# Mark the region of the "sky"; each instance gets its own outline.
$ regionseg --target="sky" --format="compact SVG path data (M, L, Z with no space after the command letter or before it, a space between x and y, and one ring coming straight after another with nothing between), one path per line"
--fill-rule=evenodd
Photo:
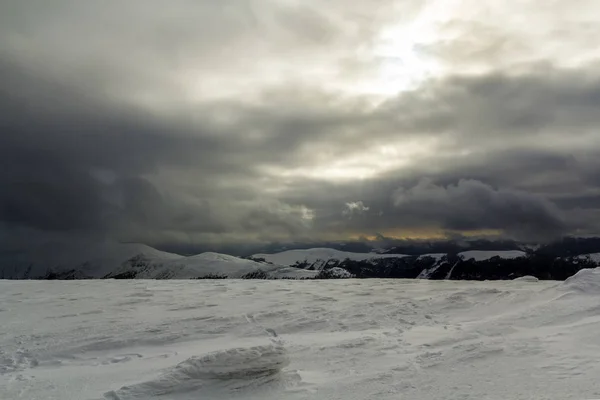
M600 111L600 5L597 0L547 1L517 0L353 1L343 0L170 0L89 1L69 0L0 0L0 238L17 241L40 237L94 236L156 245L197 244L211 247L231 243L267 243L275 241L340 240L375 237L432 238L453 235L494 235L538 242L569 234L600 233Z

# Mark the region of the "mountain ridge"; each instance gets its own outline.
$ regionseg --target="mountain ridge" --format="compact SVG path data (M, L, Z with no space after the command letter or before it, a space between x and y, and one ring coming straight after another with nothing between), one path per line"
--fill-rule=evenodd
M208 252L187 256L162 251L143 244L104 241L96 242L85 241L45 243L26 251L0 253L0 279L188 279L211 278L260 278L264 279L361 278L452 279L485 280L490 279L513 279L525 276L532 276L539 279L551 279L564 280L582 269L600 265L600 238L566 238L562 241L544 246L533 246L500 250L477 250L473 249L457 252L428 253L416 255L390 253L393 249L382 249L369 253L358 253L329 248L293 249L275 253L258 253L245 258L214 252ZM596 251L576 254L579 249Z

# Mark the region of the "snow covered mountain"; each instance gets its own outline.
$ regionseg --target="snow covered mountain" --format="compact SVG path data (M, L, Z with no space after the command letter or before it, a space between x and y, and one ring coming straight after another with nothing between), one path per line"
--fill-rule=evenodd
M403 254L361 253L346 252L334 249L326 248L315 248L313 249L292 250L271 254L255 254L249 258L253 260L274 264L293 266L300 268L320 270L347 261L376 263L382 260L395 260L405 258L410 256ZM496 250L471 250L458 253L457 256L464 260L484 261L497 257L501 259L512 259L526 257L527 253L517 250L506 250L502 251ZM415 261L421 261L431 258L439 262L449 254L445 253L436 253L434 254L424 254L417 257Z
M285 265L314 270L321 270L327 267L333 268L338 264L346 260L353 261L372 262L383 259L398 259L408 256L401 254L356 253L352 252L347 252L329 248L312 248L314 249L290 250L273 254L256 254L250 257L251 260L262 261L271 264Z
M112 272L123 263L135 256L143 254L146 259L155 262L164 262L182 259L181 255L164 252L142 244L132 243L118 243L110 241L82 241L58 241L48 242L29 248L25 251L17 251L0 253L0 278L7 279L37 279L46 277L85 278L101 278Z
M299 279L318 278L322 279L341 278L379 278L483 280L505 280L528 276L544 279L565 280L581 269L600 266L600 253L579 254L560 257L540 251L502 250L471 250L454 253L436 253L416 255L347 252L329 248L319 248L300 250L289 250L272 254L260 253L245 259L229 255L210 252L187 256L161 251L142 244L119 243L107 241L95 242L82 240L74 242L56 242L33 246L27 251L0 251L0 279L186 279L215 278L288 278Z
M369 253L353 253L324 248L316 248L305 250L292 250L271 254L255 254L249 259L270 264L278 264L319 271L321 277L327 277L325 272L333 269L346 271L353 276L359 278L394 278L417 279L502 280L513 279L524 276L533 276L540 279L549 279L564 280L581 269L600 266L600 253L560 257L545 253L527 252L520 250L471 250L455 253L436 253L416 255Z
M228 255L213 253L204 253L188 257L162 251L140 244L109 242L92 242L82 241L69 243L61 242L47 243L36 247L26 252L10 252L0 253L0 279L99 279L103 278L126 279L189 279L210 277L217 278L240 278L255 275L260 277L279 278L307 278L316 276L316 272L276 265L268 265Z
M419 279L429 279L447 260L447 253L435 253L433 254L425 254L418 257L416 261L425 262L432 263L423 269L416 278Z
M127 279L131 278L142 279L187 279L210 278L240 278L251 277L274 278L309 278L315 276L317 272L277 265L269 265L224 254L207 252L202 254L170 260L159 261L146 258L142 255L136 256L122 264L120 268L105 276L105 278Z

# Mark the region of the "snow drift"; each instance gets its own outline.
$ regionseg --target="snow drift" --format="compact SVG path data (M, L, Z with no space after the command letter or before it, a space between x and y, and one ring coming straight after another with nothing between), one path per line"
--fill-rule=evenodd
M539 282L539 279L536 277L528 275L525 276L513 279L513 281L518 282L528 282L532 283Z
M596 295L600 294L600 266L599 268L589 269L583 269L579 271L573 276L569 278L564 282L562 284L563 289L572 290L582 293L587 293Z
M106 392L104 397L109 400L119 400L148 399L178 393L184 393L194 391L196 396L203 395L209 395L216 396L215 392L240 390L248 386L256 387L267 383L275 379L284 367L289 366L289 359L285 349L280 343L246 348L236 348L212 352L203 356L191 357L165 372L155 379L145 382L123 387L119 390Z

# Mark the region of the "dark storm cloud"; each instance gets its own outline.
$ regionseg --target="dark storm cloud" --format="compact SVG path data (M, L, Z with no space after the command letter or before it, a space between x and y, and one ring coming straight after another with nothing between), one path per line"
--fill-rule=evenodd
M556 134L581 134L600 125L600 116L597 112L600 102L600 76L594 68L583 70L562 70L540 66L540 71L535 70L516 75L500 72L471 76L459 75L438 81L389 102L384 108L402 129L423 132L452 132L457 135L471 136L479 140L493 140L494 136L510 134L513 140L520 140L516 135L536 138Z
M597 201L600 186L588 183L583 172L591 169L598 164L589 157L532 149L512 149L499 152L483 152L460 158L446 159L434 156L426 160L423 165L391 172L381 177L369 181L315 185L313 181L297 182L294 190L289 192L286 201L303 201L321 217L314 222L321 230L336 229L373 234L380 231L413 232L418 229L435 230L464 230L473 231L495 229L523 238L542 239L579 229L596 232L600 227L593 216L600 207ZM431 206L432 196L415 196L408 206L398 207L394 201L398 189L421 193L423 177L430 180L432 186L445 194L434 200L435 206ZM358 199L368 210L358 218L340 220L335 207L345 207L345 199ZM308 200L305 193L319 193ZM589 220L584 218L587 209ZM445 195L449 188L452 195ZM493 207L506 207L501 210Z
M418 215L425 219L431 218L442 223L442 228L459 231L467 231L489 229L495 230L499 229L526 236L536 235L551 236L564 232L566 225L558 208L545 198L525 192L503 189L496 189L479 181L473 180L460 180L456 185L438 186L429 181L422 181L415 186L408 188L400 188L393 195L394 204L405 213L409 213Z
M196 140L177 136L175 126L168 127L141 115L88 99L78 90L31 76L7 63L0 63L1 79L4 84L0 92L0 103L5 111L0 117L0 126L3 132L0 138L0 162L3 167L0 176L2 187L2 219L17 223L25 223L40 228L93 228L102 224L103 213L110 211L108 205L103 202L102 195L107 185L97 181L90 173L93 168L104 168L115 172L121 178L152 172L161 164L189 159L193 150L200 151L206 146ZM142 197L135 193L140 187L134 185L125 195L133 199Z
M469 231L492 229L515 235L540 238L582 229L596 229L589 219L598 214L600 133L600 76L594 63L568 69L537 59L517 69L491 69L475 74L464 74L458 69L422 83L417 90L401 92L374 106L368 99L326 85L337 79L342 87L375 73L378 60L355 60L356 49L373 44L379 27L393 19L384 1L364 6L335 1L322 6L292 6L269 2L265 7L246 1L209 2L181 1L155 8L142 1L94 3L67 1L15 3L0 11L0 78L0 221L11 228L54 232L77 231L151 243L193 241L219 242L368 234L383 231L446 230ZM476 40L473 60L484 60L498 48ZM380 168L361 180L344 170L346 165ZM502 42L503 33L489 28L485 42ZM451 48L438 49L438 57L465 58ZM327 175L328 167L339 161L343 179ZM521 51L516 40L506 40L506 55ZM403 155L402 150L432 145L422 153ZM392 147L398 152L377 153L379 147ZM406 5L405 16L420 7ZM320 66L328 66L327 73L321 76Z
M0 173L0 218L8 223L50 230L86 229L105 232L117 229L135 235L137 230L170 229L182 231L222 233L225 228L206 200L228 195L227 190L216 191L214 180L227 178L235 182L252 176L248 157L260 157L261 153L247 154L243 153L244 137L227 137L228 132L205 130L200 126L189 127L186 122L161 120L135 109L115 106L86 98L78 89L28 76L4 63L1 80L13 86L0 92L0 103L7 112L0 115L0 124L4 133L0 138L0 163L3 167ZM162 168L194 168L199 174L194 183L205 184L203 196L186 202L181 193L161 193L144 175L155 174ZM266 227L278 216L277 210L262 210ZM252 190L238 186L232 191L247 199L253 196ZM109 181L100 180L93 171L108 171ZM31 88L25 95L14 90L15 87ZM210 179L203 178L203 174L209 175ZM239 228L233 223L230 229Z
M218 206L230 201L227 190L218 188L216 181L224 177L239 185L229 191L247 199L253 199L256 191L244 185L244 180L259 177L253 168L260 165L301 165L312 158L300 147L304 143L340 143L340 147L352 151L361 141L342 140L349 132L343 128L352 124L366 128L379 124L394 124L377 111L360 117L334 109L329 113L298 110L280 115L265 108L231 106L246 124L251 120L265 135L254 140L254 144L244 138L244 130L235 125L219 132L207 117L205 127L167 118L159 119L135 108L119 107L86 97L77 89L54 83L46 84L5 65L3 69L4 82L31 89L16 102L12 97L13 89L3 91L2 103L11 111L0 117L5 134L1 139L3 174L2 217L4 221L46 229L94 229L104 231L117 228L123 232L148 229L222 233L228 230L253 231L270 230L292 236L306 231L307 226L300 217L256 204L249 205L247 212L239 214L239 221L228 220ZM523 190L555 184L557 176L564 175L559 186L550 189L559 191L578 179L577 159L572 154L509 149L501 152L479 152L459 161L435 155L437 163L411 166L412 173L402 172L403 179L375 180L371 183L352 183L348 193L340 193L335 202L327 202L327 182L314 182L307 186L295 184L298 195L283 195L291 204L313 206L317 211L315 225L342 228L348 225L339 221L341 207L355 199L363 202L363 210L371 218L361 218L362 226L353 220L354 227L367 230L440 225L447 229L477 229L494 228L516 231L516 224L509 219L488 222L481 213L475 214L468 223L438 215L412 213L408 217L390 207L387 197L410 176L414 179L425 174L449 183L465 178L518 186ZM186 208L175 192L166 201L153 184L140 177L166 167L194 169L198 175L196 192L202 193L197 201ZM533 216L520 231L532 233L537 229L554 232L565 228L555 220L544 220L539 208L526 208ZM493 95L498 84L485 85L480 77L478 82L465 81L463 100L455 102L461 108L475 92L486 86ZM90 173L95 169L107 169L118 176L118 184L101 182ZM494 118L484 130L500 127L509 134L514 124L499 126L500 118ZM587 99L594 105L595 98L588 87L575 100L582 102ZM403 134L398 132L379 135L381 139L392 140ZM402 118L412 124L420 118L409 115ZM594 171L587 168L590 184L594 183ZM476 137L484 150L487 143L485 137ZM472 120L463 116L462 123L471 124ZM46 93L53 93L52 102L45 98ZM524 89L527 97L537 90ZM542 99L549 91L540 89ZM372 198L365 196L365 184ZM528 86L513 84L515 89ZM487 77L493 83L498 77ZM439 117L432 111L431 119ZM454 79L449 86L457 87ZM331 226L324 222L332 218ZM479 119L478 126L487 121Z
M373 144L394 144L402 147L405 140L437 138L441 150L435 156L440 159L439 169L447 169L444 164L456 162L444 159L446 153L452 153L448 158L456 159L456 154L468 150L467 158L473 158L473 164L483 162L479 154L498 159L498 168L506 168L495 151L508 158L521 157L523 162L534 168L536 162L558 168L570 157L600 143L600 135L596 128L600 123L600 75L593 66L588 69L570 70L543 68L516 75L500 72L471 76L454 75L424 84L418 90L402 93L372 110L359 103L336 104L331 98L317 93L300 93L290 90L281 92L269 102L280 107L244 109L242 114L249 125L259 127L264 139L262 144L269 148L271 154L285 154L285 165L305 165L309 159L314 162L370 151ZM531 153L536 160L526 160L522 153ZM302 103L292 101L302 97Z
M188 234L215 234L272 231L278 235L294 235L307 228L306 218L295 206L264 198L251 182L259 177L253 167L260 162L278 163L293 147L284 139L275 150L265 145L265 139L247 139L244 127L216 128L208 116L212 109L197 111L206 114L203 123L190 124L186 118L159 118L135 107L86 96L84 90L72 84L26 72L5 61L0 69L2 81L8 84L0 90L0 103L7 112L0 115L0 125L4 133L0 138L0 184L4 189L0 194L0 219L12 226L22 225L43 230L84 230L131 239L157 240L162 236L186 238ZM292 114L286 122L273 118L277 124L296 124L304 118L310 123L319 123L319 115L312 119ZM180 170L171 181L151 182L164 169ZM258 109L248 120L264 118L265 112ZM242 114L251 112L232 104L231 109Z

